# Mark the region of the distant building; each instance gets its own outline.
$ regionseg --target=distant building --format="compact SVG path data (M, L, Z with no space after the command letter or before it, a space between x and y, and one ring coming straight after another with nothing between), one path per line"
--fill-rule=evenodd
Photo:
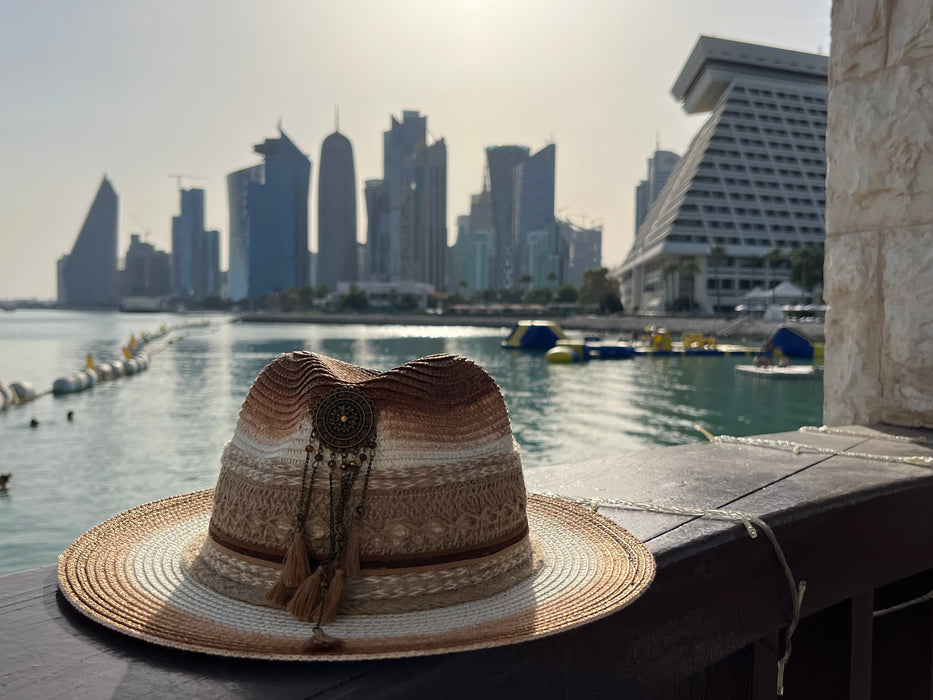
M648 170L647 179L640 182L635 191L636 210L635 223L635 236L652 205L656 201L679 159L676 153L669 151L656 150L652 157L648 159Z
M419 112L407 110L402 113L402 122L392 117L389 131L384 132L384 171L382 185L382 206L386 209L375 217L377 226L385 226L385 230L380 230L373 243L379 247L371 247L372 279L380 281L398 281L403 279L403 253L402 249L403 203L407 198L407 191L412 181L412 163L411 158L419 144L426 144L427 130L427 117L421 116Z
M222 297L223 279L220 267L220 232L216 230L209 230L204 232L204 257L202 270L204 274L203 285L199 284L196 289L207 297Z
M423 142L417 145L407 164L411 179L408 187L404 188L402 212L401 263L401 279L430 284L436 291L445 288L447 236L446 218L447 176L447 152L444 138L429 145Z
M122 296L127 297L166 297L172 295L172 272L171 255L167 252L157 250L151 243L141 242L139 234L132 234L130 245L125 256Z
M205 193L203 189L181 189L180 194L180 214L172 219L172 261L173 291L176 296L200 299L219 296L221 292L219 250L219 231L206 231L204 227Z
M262 183L264 170L262 164L228 174L227 181L229 217L228 278L228 295L231 300L238 301L249 297L249 257L250 227L248 203L249 183Z
M513 216L513 240L518 242L514 252L515 261L513 267L517 272L516 283L526 276L531 278L530 287L535 288L556 287L560 279L561 266L558 254L558 238L554 213L555 187L555 167L556 147L551 143L520 163L515 170L515 210Z
M416 111L403 111L402 122L392 117L390 130L384 133L384 171L382 180L366 180L365 191L367 215L367 253L370 281L395 283L405 281L429 283L438 289L445 287L446 267L446 144L443 139L427 142L427 118Z
M560 258L562 267L561 276L561 283L569 283L578 288L582 286L584 272L602 266L602 228L584 228L564 219L557 222L558 230Z
M59 259L57 266L58 292L58 303L72 307L93 307L112 306L116 304L116 273L118 222L118 196L108 178L104 176L71 252Z
M243 298L254 299L292 287L309 285L310 281L308 246L308 207L311 161L279 128L279 138L268 139L254 147L254 151L264 157L260 179L253 169L242 170L228 176L231 227L230 296L236 301L245 281L246 290ZM245 270L240 268L243 248L247 252ZM241 204L245 186L246 210Z
M174 294L181 297L196 296L204 296L196 293L195 286L200 286L199 273L200 264L204 263L203 235L204 231L204 189L180 189L180 214L172 218L172 254L173 288Z
M517 281L516 266L516 251L518 244L514 223L515 201L515 168L528 158L529 150L526 146L492 146L486 149L490 185L494 250L491 286L496 289L512 289Z
M317 284L324 284L331 290L335 290L339 281L353 282L358 280L357 222L356 183L352 144L344 135L336 131L327 137L322 144L318 177Z
M446 289L452 293L456 292L462 293L464 288L463 279L463 262L461 254L465 239L469 231L469 215L459 215L456 220L456 235L454 243L447 248L446 261Z
M462 293L468 296L478 291L490 289L489 279L491 254L491 231L486 231L468 232L459 247L459 256L461 260L461 275L465 284L462 289Z
M434 295L435 290L433 286L423 282L403 281L395 283L366 281L357 283L342 282L338 283L336 293L328 297L332 299L339 298L339 295L349 293L354 290L362 292L366 294L370 310L386 312L396 310L396 305L409 297L412 302L413 310L425 310L429 305L429 301Z
M464 295L469 296L479 291L490 289L490 272L493 255L492 241L493 237L491 194L484 180L483 192L471 196L470 214L458 217L458 234L455 246L458 266L456 277L457 288L449 291L459 291Z
M388 279L389 246L388 233L388 203L383 179L370 179L365 181L364 194L367 215L366 236L366 258L367 262L365 278L370 279Z
M671 90L688 114L711 113L672 172L660 196L648 212L622 265L613 273L621 278L625 309L647 312L693 307L706 312L731 309L754 287L770 288L789 277L788 267L769 268L762 259L771 248L780 248L786 255L799 246L824 243L825 178L826 174L825 140L828 60L825 56L701 36ZM711 248L722 254L710 257Z
M472 232L484 231L492 234L494 231L493 221L491 192L486 181L484 181L484 187L482 192L471 197L471 204L469 218L469 230Z

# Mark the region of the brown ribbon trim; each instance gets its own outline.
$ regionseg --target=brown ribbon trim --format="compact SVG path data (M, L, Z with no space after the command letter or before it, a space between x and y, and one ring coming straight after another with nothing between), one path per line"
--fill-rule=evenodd
M401 569L444 564L458 561L482 558L499 552L519 542L528 535L527 521L517 531L496 540L474 547L412 555L384 556L378 559L363 559L360 563L360 569ZM281 565L285 557L285 551L265 548L238 541L223 534L210 523L208 531L209 537L215 542L226 549L245 556Z

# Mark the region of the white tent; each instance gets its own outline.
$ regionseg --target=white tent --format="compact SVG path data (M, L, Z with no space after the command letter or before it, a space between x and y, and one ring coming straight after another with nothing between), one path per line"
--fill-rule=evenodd
M742 297L749 302L766 302L770 304L787 304L800 303L806 300L809 295L805 291L788 281L783 281L770 290L764 290L760 285L755 287Z
M743 303L736 307L736 311L763 311L775 306L775 313L780 313L779 307L787 305L799 304L805 302L809 296L805 291L788 281L783 281L770 290L765 290L758 284L742 297Z

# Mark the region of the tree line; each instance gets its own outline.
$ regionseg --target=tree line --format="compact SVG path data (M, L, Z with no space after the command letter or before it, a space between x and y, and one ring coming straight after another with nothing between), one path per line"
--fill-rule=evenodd
M519 285L525 288L479 290L472 293L467 292L465 282L461 282L457 292L443 291L429 299L429 307L448 309L455 306L524 304L548 306L552 304L577 305L584 311L602 313L618 313L623 311L620 293L620 280L610 277L608 268L600 267L585 271L580 288L569 283L543 288L531 288L532 278L528 276L519 277ZM279 312L300 312L323 309L344 312L364 313L371 310L368 295L355 285L325 305L324 300L328 299L330 290L324 285L286 288L275 294L268 294L251 303L240 302L256 310ZM378 310L401 313L409 313L418 310L418 301L415 296L391 290L386 297L387 307ZM555 275L548 279L556 283Z

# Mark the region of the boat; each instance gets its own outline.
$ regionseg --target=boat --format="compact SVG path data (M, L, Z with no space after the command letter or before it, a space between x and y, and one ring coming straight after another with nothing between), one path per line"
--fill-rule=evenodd
M737 373L752 376L769 379L794 380L823 380L823 367L819 365L789 365L785 366L775 365L760 366L750 365L737 365L735 369Z

